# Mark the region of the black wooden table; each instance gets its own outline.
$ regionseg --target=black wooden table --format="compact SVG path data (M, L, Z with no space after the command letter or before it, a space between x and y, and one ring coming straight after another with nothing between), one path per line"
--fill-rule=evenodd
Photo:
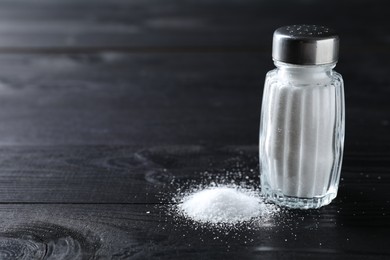
M94 1L65 0L17 1L7 0L0 3L0 259L329 259L380 259L390 258L390 64L389 10L380 1L322 1L193 0L179 1L168 0ZM258 185L258 128L264 76L273 66L270 53L273 30L280 26L299 23L323 24L337 29L341 38L340 62L336 68L344 77L346 86L346 134L345 153L339 195L333 203L319 210L283 212L272 224L256 230L242 229L224 233L208 228L195 228L189 223L181 223L163 207L181 183L202 182L202 172L242 171Z

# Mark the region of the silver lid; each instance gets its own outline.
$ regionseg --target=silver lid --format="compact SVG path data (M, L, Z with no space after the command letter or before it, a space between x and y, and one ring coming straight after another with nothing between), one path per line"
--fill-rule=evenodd
M323 26L311 25L291 25L279 28L274 32L273 39L273 45L272 56L274 60L286 63L301 65L316 65L333 63L337 62L338 58L339 37L337 35L334 30Z

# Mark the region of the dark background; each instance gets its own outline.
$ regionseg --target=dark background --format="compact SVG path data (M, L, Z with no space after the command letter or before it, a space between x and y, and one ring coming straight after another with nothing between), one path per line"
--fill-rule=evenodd
M69 0L10 1L0 1L0 258L5 259L134 259L280 259L320 259L337 258L376 259L389 258L390 210L390 69L390 29L389 12L384 1L338 1L180 0L83 1ZM221 173L228 171L242 171L259 185L257 151L260 108L265 73L274 68L271 56L272 32L280 26L300 23L325 25L338 30L341 39L340 58L336 70L343 75L345 82L346 112L346 132L345 151L339 195L331 205L312 211L287 211L274 220L274 224L254 231L241 229L226 233L192 226L176 219L162 206L172 197L178 185L202 181L201 172Z

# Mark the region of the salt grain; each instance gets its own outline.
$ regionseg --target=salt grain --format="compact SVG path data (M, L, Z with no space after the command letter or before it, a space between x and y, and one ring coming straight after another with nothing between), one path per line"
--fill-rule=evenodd
M279 210L274 205L266 204L260 196L258 191L244 188L232 185L221 185L223 186L210 187L206 187L183 196L177 206L178 211L182 213L185 217L197 222L212 224L228 224L232 225L247 222L257 218L268 218Z

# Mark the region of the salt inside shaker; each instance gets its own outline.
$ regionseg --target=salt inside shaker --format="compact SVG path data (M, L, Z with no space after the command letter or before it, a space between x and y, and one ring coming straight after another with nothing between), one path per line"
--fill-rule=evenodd
M269 200L281 206L306 209L317 208L328 204L336 197L338 188L342 161L344 137L344 87L341 75L332 70L335 66L338 59L338 51L339 39L333 30L323 26L307 25L292 25L279 28L274 32L272 56L277 69L267 72L263 96L260 131L260 139L259 150L260 154L261 188L263 194Z

